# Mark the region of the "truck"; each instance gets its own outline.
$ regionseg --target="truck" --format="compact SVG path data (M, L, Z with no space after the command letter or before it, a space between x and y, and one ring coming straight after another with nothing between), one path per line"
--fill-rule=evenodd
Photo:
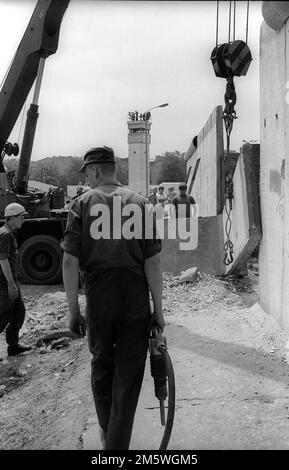
M25 32L18 47L0 91L0 225L4 224L4 209L9 203L18 202L23 205L28 213L22 228L17 232L17 237L19 252L19 262L20 278L23 283L36 284L56 284L62 281L62 252L60 243L66 224L68 211L64 209L64 193L61 188L29 182L29 168L38 115L38 101L45 60L57 51L60 28L63 16L70 0L38 0ZM28 111L21 152L17 143L12 144L8 140L19 115L34 83L35 83L33 99ZM20 150L20 154L17 172L10 172L5 169L4 160L5 156L18 155Z

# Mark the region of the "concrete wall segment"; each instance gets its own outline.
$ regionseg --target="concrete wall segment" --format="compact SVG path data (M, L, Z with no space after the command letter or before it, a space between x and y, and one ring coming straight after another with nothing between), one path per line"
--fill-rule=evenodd
M180 249L180 240L178 236L176 239L169 239L166 237L162 241L162 249L161 256L163 272L171 272L178 275L183 271L192 267L197 267L200 272L218 275L224 274L225 268L222 259L223 254L222 250L223 242L223 238L222 215L212 217L198 217L198 243L196 249L186 251ZM166 226L169 222L165 221ZM167 230L165 226L165 234Z
M289 34L287 21L279 32L274 31L264 21L261 27L260 36L260 149L261 158L260 179L260 199L262 218L263 237L260 244L259 259L260 304L266 312L272 314L282 328L289 332L289 291L288 287L289 279L289 250L288 191L288 155L289 146L287 129L289 121L288 111L289 101L287 95L288 91L289 69L288 46Z
M242 146L240 156L237 163L233 179L233 190L232 211L230 215L231 223L230 239L233 244L233 263L226 267L226 274L246 274L246 265L248 259L257 246L261 238L261 224L260 207L258 195L258 188L255 159L259 159L259 144L253 144L247 143ZM224 239L226 242L226 230L227 213L224 207L223 215L224 225ZM228 200L226 202L228 211ZM229 222L227 227L229 230Z
M222 212L224 203L224 154L222 106L219 105L214 109L198 136L198 147L194 150L192 143L186 153L187 161L187 175L190 170L188 181L189 192L193 195L199 207L199 212L200 216L214 216Z

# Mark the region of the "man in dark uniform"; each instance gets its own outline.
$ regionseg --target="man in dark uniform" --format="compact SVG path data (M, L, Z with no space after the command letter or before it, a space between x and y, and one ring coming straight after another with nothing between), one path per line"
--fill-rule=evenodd
M179 195L177 195L172 199L172 203L175 207L176 211L176 217L184 217L189 218L193 216L192 210L196 208L196 204L195 200L192 196L187 194L187 184L182 182L179 186Z
M63 265L63 276L70 314L70 328L73 335L85 335L85 321L80 313L78 301L78 274L80 269L86 273L86 318L89 346L92 356L91 381L94 400L101 431L102 441L105 449L128 449L130 441L135 412L142 383L147 352L149 327L152 321L162 331L164 327L164 320L162 310L162 276L159 253L162 245L156 236L146 240L142 232L140 237L129 236L129 231L124 235L124 226L128 223L132 208L137 208L140 212L135 221L137 225L144 225L143 213L149 205L143 197L121 186L116 179L116 166L114 153L111 148L104 146L91 149L85 155L82 169L85 173L91 190L75 199L72 203L69 211L67 224L62 243L64 252ZM153 316L150 309L149 288L151 292L154 309ZM120 220L117 208L121 209Z
M21 295L18 279L18 254L17 243L15 234L16 230L20 229L24 221L25 210L23 206L17 203L12 203L6 206L4 213L5 219L5 223L0 229L0 334L6 327L6 341L8 345L7 351L9 356L15 356L31 349L31 347L19 344L19 331L23 324L25 316L25 307Z

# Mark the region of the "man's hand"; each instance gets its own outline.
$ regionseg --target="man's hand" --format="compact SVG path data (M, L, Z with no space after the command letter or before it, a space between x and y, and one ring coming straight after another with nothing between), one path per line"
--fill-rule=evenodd
M70 319L69 326L72 337L84 337L86 333L86 323L84 317L80 313L78 298L79 276L79 261L77 257L71 255L64 251L63 260L63 277L64 285L68 302L68 306L70 315Z
M80 313L77 315L72 315L70 319L69 328L72 336L75 337L84 337L86 333L86 323L84 318Z
M12 281L7 283L8 289L8 293L10 302L13 303L14 303L19 296L19 290L16 284Z
M153 326L155 327L162 332L163 332L165 325L165 321L162 313L158 313L154 312L152 315L151 322L151 327Z

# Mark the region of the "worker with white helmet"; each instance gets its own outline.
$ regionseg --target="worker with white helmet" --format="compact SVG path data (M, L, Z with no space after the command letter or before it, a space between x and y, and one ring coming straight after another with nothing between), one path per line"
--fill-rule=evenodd
M7 352L9 356L15 356L31 349L31 347L19 344L19 332L23 324L25 315L25 307L22 298L18 280L18 250L15 232L24 224L24 217L27 213L22 205L17 203L11 203L6 206L4 213L5 219L5 223L0 229L0 334L6 327L6 341L8 345Z

